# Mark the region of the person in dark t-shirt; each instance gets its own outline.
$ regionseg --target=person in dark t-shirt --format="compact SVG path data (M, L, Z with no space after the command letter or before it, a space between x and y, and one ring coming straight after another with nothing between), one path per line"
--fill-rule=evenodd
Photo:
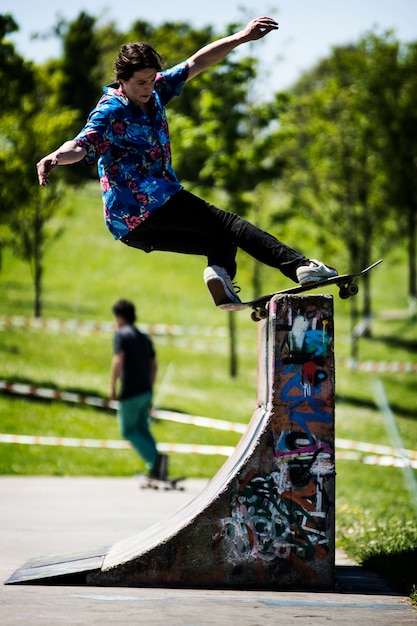
M136 315L134 304L127 300L120 300L114 304L112 309L115 319L116 328L113 339L113 355L111 367L109 398L119 400L118 419L121 436L130 442L139 455L145 462L150 477L166 479L166 456L158 453L156 442L149 428L150 416L150 410L152 405L153 389L157 371L156 355L151 339L135 327Z

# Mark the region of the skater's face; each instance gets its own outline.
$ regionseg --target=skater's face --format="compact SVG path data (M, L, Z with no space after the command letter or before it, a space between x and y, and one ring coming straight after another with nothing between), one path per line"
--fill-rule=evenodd
M123 92L128 99L135 104L140 105L146 105L150 99L154 88L157 72L155 69L142 69L134 72L130 79L126 81L121 79L120 82Z

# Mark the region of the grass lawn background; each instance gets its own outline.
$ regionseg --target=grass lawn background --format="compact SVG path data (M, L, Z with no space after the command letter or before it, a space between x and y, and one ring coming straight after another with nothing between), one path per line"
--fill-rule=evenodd
M158 407L218 419L247 423L253 412L256 395L257 325L250 321L248 312L236 313L239 373L235 380L229 377L228 315L214 307L202 280L205 259L164 253L145 254L113 241L104 227L98 190L94 183L73 198L73 213L58 225L64 227L63 235L48 247L45 258L43 316L50 318L111 322L111 306L120 296L133 300L138 307L139 323L181 326L182 337L153 336L158 355L159 372L155 395ZM337 541L358 560L376 565L389 577L395 557L411 554L410 575L401 583L409 594L416 583L417 542L416 513L401 468L368 466L354 461L337 462ZM87 333L13 327L0 331L0 379L27 382L36 386L80 391L106 397L111 355L111 333L100 332ZM347 368L346 360L351 352L349 301L341 301L330 287L327 292L335 294L336 374L336 437L389 445L393 444L374 394L375 381L381 380L405 447L417 449L417 398L416 373L364 372ZM359 360L417 363L416 320L407 315L407 270L405 252L399 245L386 256L383 264L372 273L373 322L371 338L360 338L358 345ZM0 398L0 432L105 439L120 439L114 412L59 402L14 397L2 394ZM144 467L132 450L100 450L0 444L0 473L27 475L95 475L128 476ZM0 278L0 315L32 316L33 305L30 267L5 250ZM170 442L235 445L240 435L159 420L152 426L158 441ZM171 475L210 477L221 467L225 457L172 454ZM238 279L244 298L251 296L252 259L240 253ZM284 288L289 283L278 271L263 267L263 292ZM301 242L281 237L314 258L320 254L306 238ZM324 258L328 262L344 270L336 260Z

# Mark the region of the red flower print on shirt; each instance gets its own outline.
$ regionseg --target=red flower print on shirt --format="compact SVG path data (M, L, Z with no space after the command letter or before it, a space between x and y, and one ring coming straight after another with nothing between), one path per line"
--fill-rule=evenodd
M119 135L123 135L125 133L126 129L126 124L121 121L116 121L118 120L114 121L112 125L113 129L114 132Z
M142 193L139 193L135 195L135 197L141 205L146 206L148 203L148 197L147 195Z
M142 222L141 218L139 216L135 216L133 215L126 218L125 221L130 230L132 230Z
M105 192L109 191L110 188L110 184L109 180L107 176L103 176L100 180L101 188L103 192Z

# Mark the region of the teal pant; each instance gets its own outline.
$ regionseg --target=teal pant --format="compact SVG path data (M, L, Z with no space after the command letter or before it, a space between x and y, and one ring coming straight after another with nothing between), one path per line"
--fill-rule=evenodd
M123 438L129 441L140 457L144 460L148 470L152 469L157 458L158 453L155 440L149 429L150 421L150 412L152 401L152 392L147 392L131 398L120 400L118 412L118 418L120 433Z

